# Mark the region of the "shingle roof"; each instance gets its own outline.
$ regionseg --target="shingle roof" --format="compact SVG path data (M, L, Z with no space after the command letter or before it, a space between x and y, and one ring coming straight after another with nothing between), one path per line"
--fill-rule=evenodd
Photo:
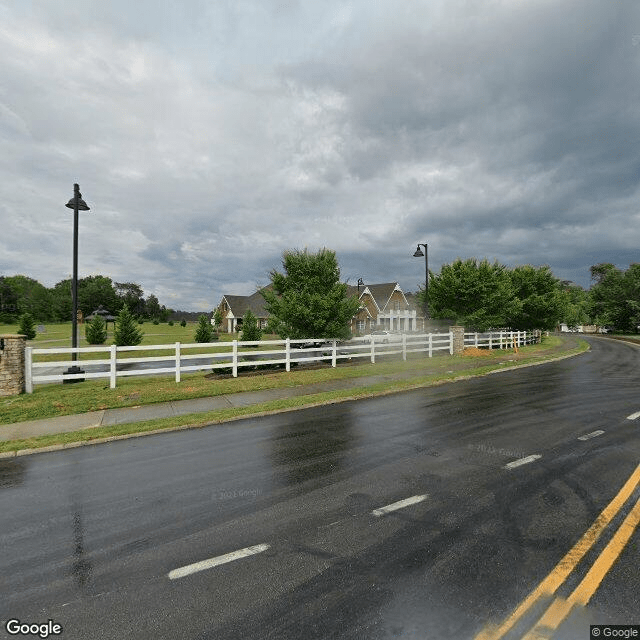
M380 310L383 310L386 306L397 285L396 281L391 283L387 283L367 285L367 286L377 305Z
M231 311L236 318L242 317L248 308L259 318L267 318L269 315L264 306L264 300L259 290L250 296L227 295L223 296L229 305ZM368 289L376 304L381 311L385 308L395 289L398 285L397 281L388 283L360 285L360 295L367 289ZM358 287L354 285L347 285L346 297L358 296Z
M379 310L383 310L387 304L390 298L398 284L396 281L391 283L374 284L360 285L360 295L367 289L373 298ZM353 285L348 285L347 292L347 296L358 295L358 287Z
M259 290L250 296L228 295L222 296L228 304L233 315L237 318L242 318L248 309L258 318L268 318L268 314L264 307L264 300Z

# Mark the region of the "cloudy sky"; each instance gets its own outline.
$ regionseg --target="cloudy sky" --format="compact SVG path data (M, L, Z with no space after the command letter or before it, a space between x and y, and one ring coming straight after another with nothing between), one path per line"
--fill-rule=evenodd
M640 3L636 0L372 0L108 0L0 0L0 275L26 274L49 286L71 275L73 215L65 206L77 181L91 210L80 215L79 277L99 273L119 282L136 282L173 309L210 310L224 293L249 294L266 282L286 249L327 247L337 252L343 278L353 284L395 281L413 292L424 279L424 261L411 257L418 242L429 244L429 267L434 271L459 257L496 259L507 266L549 264L557 277L590 286L589 266L610 261L623 268L640 259Z

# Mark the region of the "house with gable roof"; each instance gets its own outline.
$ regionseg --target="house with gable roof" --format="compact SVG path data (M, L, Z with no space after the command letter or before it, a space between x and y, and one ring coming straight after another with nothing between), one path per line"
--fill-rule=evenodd
M265 329L266 327L269 315L264 306L264 299L259 290L250 296L230 295L223 295L221 301L218 306L222 315L222 324L221 331L228 333L233 333L241 330L242 324L242 319L247 310L251 310L258 320L258 324L261 329Z
M362 335L377 329L402 332L415 331L423 328L423 318L420 310L416 307L414 297L405 295L398 282L355 286L347 285L347 296L356 296L362 305L351 321L351 331L353 335ZM218 307L222 314L223 322L221 331L231 333L241 330L242 318L249 308L257 318L261 328L266 328L269 315L264 306L264 300L259 290L250 296L224 295Z
M353 335L367 333L376 329L380 329L403 332L414 331L422 327L422 316L418 317L418 311L413 302L408 299L397 282L374 284L348 287L347 295L357 295L362 306L352 320L351 329Z

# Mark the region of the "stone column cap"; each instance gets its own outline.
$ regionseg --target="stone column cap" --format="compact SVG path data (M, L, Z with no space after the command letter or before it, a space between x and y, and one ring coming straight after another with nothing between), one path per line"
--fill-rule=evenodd
M0 334L0 337L5 338L26 338L27 336L23 334Z

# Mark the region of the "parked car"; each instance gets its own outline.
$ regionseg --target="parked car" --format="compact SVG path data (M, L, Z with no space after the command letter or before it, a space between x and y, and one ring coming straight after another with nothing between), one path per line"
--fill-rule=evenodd
M320 348L326 344L327 344L327 341L310 341L312 340L305 342L296 344L295 346L300 349Z
M377 330L363 337L367 339L372 339L376 342L386 343L397 340L399 336L396 336L389 331L385 330Z

